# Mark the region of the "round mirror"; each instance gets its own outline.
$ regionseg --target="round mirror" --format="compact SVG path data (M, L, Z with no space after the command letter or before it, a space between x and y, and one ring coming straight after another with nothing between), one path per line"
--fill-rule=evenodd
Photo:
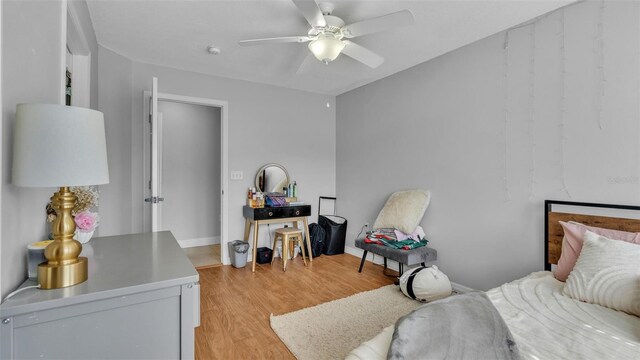
M290 181L288 171L281 165L272 163L263 166L258 172L255 179L255 184L257 191L264 192L282 192L288 185Z

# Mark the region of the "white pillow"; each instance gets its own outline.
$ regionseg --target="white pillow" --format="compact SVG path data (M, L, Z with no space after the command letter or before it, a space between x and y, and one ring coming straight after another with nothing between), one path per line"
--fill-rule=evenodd
M373 338L363 343L357 348L351 351L344 360L387 360L387 353L392 341L392 338L395 328L394 324L385 328L377 335Z
M407 234L411 234L419 224L430 202L430 192L426 190L416 189L414 190L406 190L393 193L388 199L375 221L373 228L375 229L392 228L397 229Z
M569 275L563 290L564 294L578 300L603 306L635 315L640 317L640 245L622 241L613 240L596 234L588 230L584 236L584 244L575 266Z

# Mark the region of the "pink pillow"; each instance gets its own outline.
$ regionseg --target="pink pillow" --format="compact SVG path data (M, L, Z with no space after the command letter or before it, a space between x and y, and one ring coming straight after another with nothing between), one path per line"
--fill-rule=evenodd
M564 236L562 244L561 255L554 273L556 279L564 282L572 271L580 254L583 244L583 236L587 230L597 234L614 240L618 240L638 244L640 244L640 233L634 233L610 229L601 228L590 226L575 222L568 222L559 221L564 231Z

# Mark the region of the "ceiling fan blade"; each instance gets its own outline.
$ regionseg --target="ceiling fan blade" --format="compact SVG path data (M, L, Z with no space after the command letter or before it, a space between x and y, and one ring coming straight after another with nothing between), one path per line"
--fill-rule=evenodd
M372 68L375 68L379 66L384 62L384 58L377 54L357 44L347 40L343 40L346 45L342 51L342 53Z
M307 55L301 63L296 72L297 75L304 74L308 72L310 68L314 61L317 61L313 54L307 51Z
M284 37L268 38L258 39L244 40L237 42L242 46L248 46L268 44L277 43L301 43L306 42L311 40L311 38L307 36L290 36L288 37Z
M414 23L414 18L412 14L408 9L396 12L378 17L365 20L348 25L342 28L342 32L346 38L351 38L377 32L394 29L394 28L411 25Z
M316 2L313 0L292 0L295 5L299 10L311 26L316 27L322 27L326 26L326 22L322 13Z

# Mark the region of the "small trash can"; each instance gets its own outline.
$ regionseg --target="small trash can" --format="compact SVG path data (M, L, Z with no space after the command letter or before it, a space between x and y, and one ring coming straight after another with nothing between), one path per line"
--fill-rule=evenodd
M246 266L249 246L249 243L244 241L239 240L235 240L229 243L228 242L229 251L229 255L232 266L236 268L242 268Z
M259 264L267 264L271 262L272 258L272 253L273 253L272 249L271 249L267 247L260 247L256 249L257 256L256 263Z

